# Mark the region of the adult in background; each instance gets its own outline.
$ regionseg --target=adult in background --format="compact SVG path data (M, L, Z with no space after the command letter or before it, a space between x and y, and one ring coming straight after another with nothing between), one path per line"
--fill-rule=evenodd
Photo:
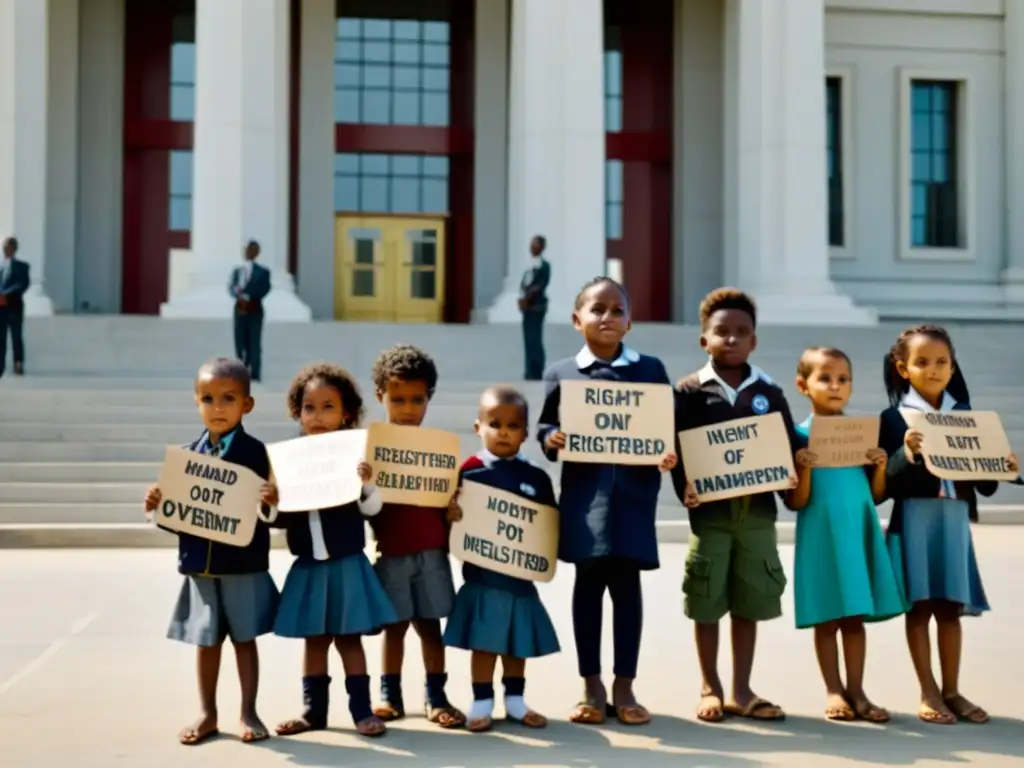
M246 245L244 251L244 263L233 270L229 290L236 302L234 314L234 332L236 355L248 368L252 380L257 382L261 381L261 341L264 316L262 301L271 290L270 271L256 262L260 252L260 245L254 240L250 240Z
M546 291L551 275L550 264L543 256L546 246L546 238L541 235L535 235L529 244L533 263L525 270L521 283L519 305L522 315L522 320L525 360L524 380L542 380L545 364L545 352L543 344L543 327L548 305Z
M14 257L19 247L15 237L8 237L3 243L0 264L0 377L5 370L8 328L9 329L13 348L14 374L18 376L24 375L24 353L23 330L24 308L23 296L30 284L30 265Z

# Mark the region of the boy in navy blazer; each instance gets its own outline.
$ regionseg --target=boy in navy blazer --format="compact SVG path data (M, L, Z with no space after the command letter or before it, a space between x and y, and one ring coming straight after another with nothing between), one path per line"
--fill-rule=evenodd
M19 243L15 237L8 237L3 244L3 256L0 262L0 377L5 370L8 328L12 339L14 369L15 375L19 376L24 374L24 358L23 327L24 309L23 296L30 284L30 268L28 263L15 258Z
M262 301L271 291L270 271L255 261L260 253L260 246L254 239L247 243L244 253L244 263L232 271L229 293L235 299L234 332L236 355L247 367L253 381L259 382L261 378L261 340L264 315Z

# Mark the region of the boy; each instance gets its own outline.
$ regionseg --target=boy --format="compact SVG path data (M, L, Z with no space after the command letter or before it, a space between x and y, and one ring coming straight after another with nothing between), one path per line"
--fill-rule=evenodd
M180 743L194 746L218 734L216 694L223 641L229 636L234 647L241 690L242 742L252 743L268 739L268 731L256 712L259 666L256 637L272 632L280 593L268 572L270 540L268 526L258 521L252 541L245 547L227 545L179 532L179 571L184 578L167 637L197 646L197 675L203 716L179 733ZM197 440L184 447L244 466L266 480L271 472L265 445L245 432L240 421L254 408L249 371L241 361L219 357L200 366L195 382L195 398L205 429ZM146 492L145 506L148 516L159 507L163 495L156 484Z
M704 686L696 717L704 722L721 722L726 713L759 720L781 720L786 716L781 708L755 695L749 686L756 641L757 622L779 618L786 579L777 549L775 497L769 492L700 505L694 486L686 478L683 460L672 471L673 484L681 502L688 508L692 535L683 584L685 614L695 622L695 638ZM752 298L733 288L720 288L707 295L700 306L701 345L710 358L703 368L679 381L676 388L676 432L736 419L777 412L782 415L789 433L791 450L796 451L798 444L790 411L783 392L762 370L746 362L756 347L756 308ZM734 675L731 701L726 705L717 667L720 619L728 613L731 617Z
M420 638L426 677L426 715L429 721L448 729L465 725L465 715L451 705L445 693L447 673L440 621L451 613L455 596L448 550L448 510L385 503L380 513L369 521L377 542L378 559L374 567L394 607L398 622L384 630L381 689L382 703L373 712L384 721L392 721L405 716L401 682L405 636L411 622ZM372 375L377 399L386 409L388 423L416 427L421 425L437 384L438 373L432 358L414 346L398 345L382 353L374 365Z

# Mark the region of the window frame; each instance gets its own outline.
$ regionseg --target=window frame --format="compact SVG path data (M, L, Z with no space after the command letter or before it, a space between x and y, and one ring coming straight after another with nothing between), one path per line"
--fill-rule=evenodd
M898 255L900 260L915 262L925 261L951 263L976 262L976 170L973 127L974 105L974 90L971 76L968 72L901 68L899 72L899 106L898 239ZM912 167L912 98L913 86L916 81L949 82L956 86L955 144L957 176L958 228L958 247L913 246L912 241L912 209L910 188Z
M853 106L854 70L849 66L828 66L826 70L823 88L827 87L827 80L836 79L839 83L839 130L840 134L839 149L840 154L842 211L842 245L832 245L828 241L830 223L826 220L826 241L830 259L841 260L852 260L856 258L856 254L854 241L856 228L852 225L855 215L855 172L856 168L855 153ZM826 194L827 196L828 172L826 161ZM826 215L830 217L830 210L826 199ZM828 120L827 101L825 119ZM826 152L827 150L827 127L826 129Z

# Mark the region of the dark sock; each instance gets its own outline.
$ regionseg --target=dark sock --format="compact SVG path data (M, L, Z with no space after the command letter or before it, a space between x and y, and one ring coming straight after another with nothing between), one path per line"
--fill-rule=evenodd
M350 675L346 677L345 684L349 699L348 705L350 713L355 724L373 716L370 695L370 679L368 674L361 675Z
M474 700L480 701L483 700L493 700L495 696L493 683L489 682L484 683L473 683L472 686Z
M389 705L400 714L404 714L404 705L401 680L401 674L383 674L381 677L381 697L384 703Z
M428 705L431 709L435 709L448 707L449 703L445 692L445 688L447 680L447 673L428 673L426 676L426 698Z
M303 718L314 730L320 730L326 728L328 719L329 701L329 687L332 679L326 675L303 677L302 682L304 707Z
M524 696L525 684L525 677L503 677L502 681L504 688L505 696Z

